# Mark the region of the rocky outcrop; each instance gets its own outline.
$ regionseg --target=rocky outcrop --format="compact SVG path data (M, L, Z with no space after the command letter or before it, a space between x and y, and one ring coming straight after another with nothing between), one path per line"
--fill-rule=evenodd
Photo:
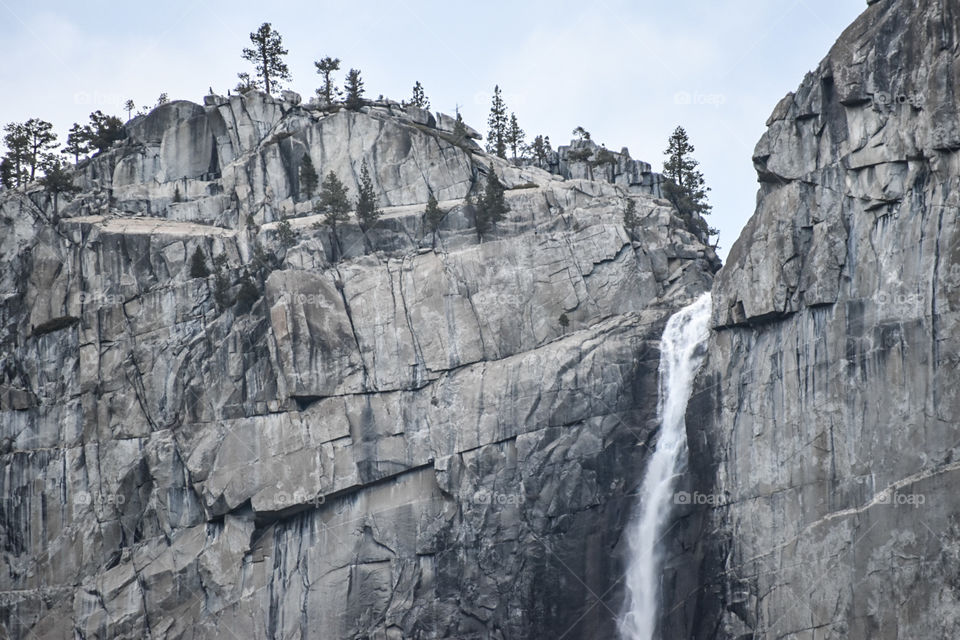
M601 182L561 179L538 169L513 167L454 137L448 119L382 103L354 113L251 93L195 103L172 102L129 124L126 141L80 165L81 193L54 214L47 195L37 189L0 196L0 496L0 634L15 638L480 638L611 637L622 601L623 531L654 432L658 337L671 312L710 286L717 258L688 232L667 203ZM349 222L333 237L298 186L298 163L307 152L321 174L336 171L355 195L355 177L366 160L385 211L382 221L366 234ZM479 243L473 221L476 210L462 199L492 169L508 187L509 217ZM447 214L436 235L424 231L423 203L432 192ZM191 277L191 259L199 247L211 269L214 256L225 264L209 277ZM635 198L641 223L630 235L621 224L627 197ZM277 230L286 217L293 235Z
M422 204L431 193L440 200L463 198L476 178L472 153L478 149L469 130L462 139L447 130L449 117L441 116L441 127L430 113L418 109L393 107L388 103L373 103L356 112L336 107L323 110L313 103L301 105L298 100L279 100L255 91L226 98L207 96L206 107L183 101L169 102L127 124L127 138L108 152L82 163L84 194L64 215L94 215L109 210L237 228L251 222L260 224L301 213L307 199L299 184L299 169L306 152L315 166L334 171L355 195L362 161L373 167L372 178L382 206Z
M948 638L960 634L956 577L960 540L954 507L960 479L956 459L960 405L957 389L960 235L957 222L960 119L956 100L960 5L956 0L877 1L847 30L817 69L777 106L754 155L761 186L757 211L738 239L714 285L714 337L687 416L693 475L688 486L713 502L686 509L680 522L687 541L675 547L673 604L699 621L689 633L697 638Z
M524 163L535 166L539 166L566 179L581 179L603 181L616 185L631 193L652 195L656 197L663 197L662 186L663 178L660 174L653 172L650 163L631 158L628 148L624 147L618 152L611 151L587 138L570 141L570 145L561 145L554 151L548 151L542 162L535 159L527 159Z

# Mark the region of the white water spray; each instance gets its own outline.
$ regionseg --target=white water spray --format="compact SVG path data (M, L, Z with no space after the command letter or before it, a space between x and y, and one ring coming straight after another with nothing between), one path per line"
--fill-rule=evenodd
M658 543L673 506L675 479L685 466L687 453L685 411L691 394L693 381L703 362L711 307L710 293L705 293L693 303L676 313L669 319L662 336L659 375L658 413L660 431L655 450L649 459L640 494L640 517L628 533L630 557L626 580L629 596L626 613L619 622L620 635L626 640L652 640L658 620L658 588L660 580L660 556Z

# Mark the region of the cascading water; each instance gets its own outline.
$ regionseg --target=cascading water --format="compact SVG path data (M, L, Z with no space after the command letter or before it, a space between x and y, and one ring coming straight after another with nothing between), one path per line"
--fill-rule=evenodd
M710 293L705 293L694 302L673 315L668 321L662 336L659 375L658 413L660 431L655 450L649 459L640 494L640 516L628 533L630 556L626 580L629 596L626 613L619 621L620 635L626 640L652 640L658 620L658 587L660 580L660 559L658 542L673 506L675 478L684 470L687 454L685 412L691 393L693 381L703 362L711 307Z

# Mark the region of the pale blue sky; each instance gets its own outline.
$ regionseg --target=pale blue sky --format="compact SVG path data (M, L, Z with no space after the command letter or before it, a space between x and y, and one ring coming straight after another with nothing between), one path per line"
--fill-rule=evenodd
M571 129L581 124L610 149L628 146L632 154L660 168L668 135L678 123L687 127L712 194L713 225L721 229L721 247L727 251L754 208L757 185L750 154L774 105L818 64L845 27L867 6L865 0L690 0L672 3L620 0L457 3L402 0L357 2L297 1L283 3L193 0L142 2L0 0L0 83L5 89L0 105L0 124L36 116L52 121L62 133L95 108L121 115L124 99L151 105L160 93L200 102L210 86L221 93L236 83L236 72L250 69L239 56L250 31L269 20L284 38L293 79L290 87L308 96L319 83L311 62L328 54L342 59L344 68L360 68L370 97L408 98L413 81L421 80L434 109L452 113L458 104L467 122L484 133L492 85L499 83L508 104L529 134L546 133L555 144L569 141Z

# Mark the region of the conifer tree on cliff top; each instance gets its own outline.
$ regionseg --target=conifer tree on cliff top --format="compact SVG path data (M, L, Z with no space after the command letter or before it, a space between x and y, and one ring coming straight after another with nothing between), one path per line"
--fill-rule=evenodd
M359 110L364 103L363 95L364 93L364 84L361 78L360 70L351 68L348 72L345 87L345 104L348 109L355 110Z
M256 32L250 33L250 38L253 48L243 48L242 57L255 65L256 73L263 83L263 88L268 94L280 84L281 80L290 80L290 74L287 66L283 59L288 52L282 45L282 40L280 34L272 28L270 23L264 22Z
M664 186L664 194L688 222L692 223L701 240L706 241L710 235L715 235L719 232L705 223L701 217L694 217L708 215L713 207L707 202L707 194L710 190L706 185L702 174L698 168L699 162L692 157L695 149L683 127L678 126L669 138L668 147L664 153L667 157L664 163L663 175L667 180Z
M419 108L429 110L430 108L430 101L426 96L422 84L417 80L413 88L412 99L410 104Z
M327 56L321 60L314 62L317 72L323 79L323 83L321 87L316 90L317 96L322 100L324 105L330 105L339 96L340 92L338 88L333 85L332 77L332 73L340 69L340 59Z
M488 122L489 130L486 147L488 152L493 153L502 158L506 158L508 130L508 122L507 109L498 84L494 90Z

